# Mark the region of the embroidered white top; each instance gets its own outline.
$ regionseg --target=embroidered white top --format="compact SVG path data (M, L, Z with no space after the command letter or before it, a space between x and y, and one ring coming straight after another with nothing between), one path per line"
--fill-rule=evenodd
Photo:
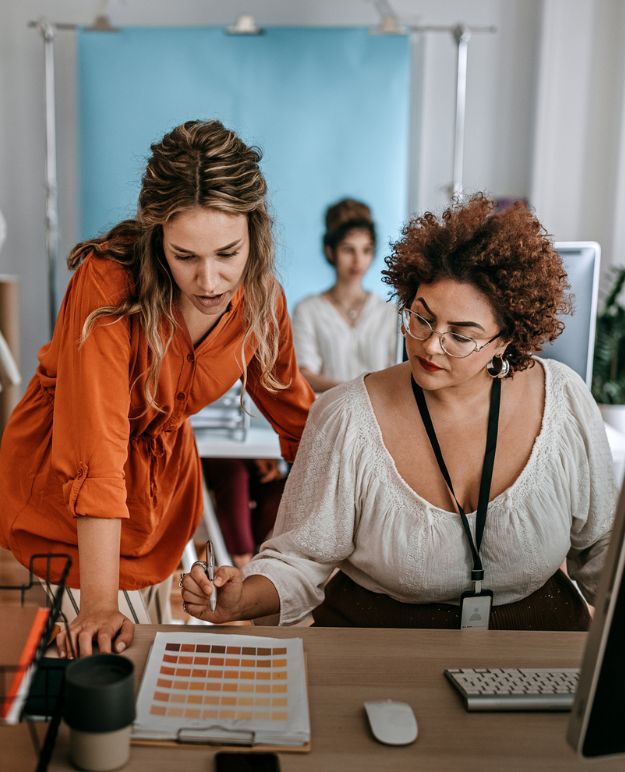
M293 311L292 322L295 348L299 366L341 382L350 380L364 373L383 369L395 363L398 328L398 314L394 304L386 302L376 295L370 293L354 326L350 325L331 301L321 295L310 296L299 302Z
M470 583L471 554L458 514L432 506L404 482L385 446L362 376L321 395L311 410L293 468L287 482L273 535L244 571L244 575L261 574L273 581L281 601L280 624L294 624L323 601L323 586L336 566L360 586L404 602L457 602ZM490 502L481 551L495 605L518 601L541 587L566 559L569 572L592 604L610 533L617 498L610 451L599 411L583 380L568 367L552 360L538 360L545 370L545 400L542 425L526 466L513 484ZM473 531L475 527L475 512L467 515Z

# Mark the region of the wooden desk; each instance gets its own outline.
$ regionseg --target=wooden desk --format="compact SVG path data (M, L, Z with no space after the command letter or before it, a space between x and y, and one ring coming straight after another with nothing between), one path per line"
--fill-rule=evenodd
M302 636L307 656L313 752L306 754L279 754L283 772L372 772L409 770L413 772L446 772L451 769L466 772L500 772L600 770L623 772L623 760L580 761L564 739L569 714L529 713L468 714L442 673L446 666L576 666L580 662L585 633L486 632L237 627L224 629L237 634L264 634L277 637ZM413 707L419 724L419 738L413 745L397 748L380 745L370 735L361 706L366 699L392 698L408 702ZM163 772L181 768L186 772L211 772L215 748L207 746L172 749L132 747L128 772ZM8 746L0 732L0 768L13 771L34 769L33 753L25 731L21 743ZM180 627L137 626L135 642L127 654L135 662L139 680L148 648L157 628L180 631ZM67 731L63 726L49 770L70 770L67 760ZM185 632L203 632L196 628L186 628Z

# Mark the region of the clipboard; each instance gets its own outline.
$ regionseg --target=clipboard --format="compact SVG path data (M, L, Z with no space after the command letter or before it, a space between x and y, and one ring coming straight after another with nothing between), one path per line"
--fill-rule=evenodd
M149 653L137 701L137 719L130 743L139 746L173 748L205 746L234 751L244 749L250 752L306 753L311 751L307 685L307 666L302 639L276 639L262 636L245 636L222 633L158 633ZM271 734L279 736L274 743Z
M197 748L199 744L204 747L209 746L215 750L257 752L290 753L308 753L313 749L310 740L303 745L295 746L288 745L252 744L223 744L207 740L201 741L150 739L131 737L131 744L136 746L151 747L174 748Z

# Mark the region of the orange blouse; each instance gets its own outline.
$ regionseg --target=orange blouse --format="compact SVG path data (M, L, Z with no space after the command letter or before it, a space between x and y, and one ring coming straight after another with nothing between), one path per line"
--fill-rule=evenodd
M162 362L156 399L163 413L146 406L144 387L149 361L147 343L137 316L99 319L83 344L79 345L83 324L92 309L117 304L133 291L130 271L113 260L89 256L72 276L59 313L52 340L39 351L39 365L4 432L0 456L0 543L27 566L33 553L66 552L73 558L68 586L80 587L75 516L122 518L120 574L120 589L135 589L155 584L175 571L185 545L195 531L202 514L201 467L188 417L225 393L242 376L241 345L244 334L244 291L240 288L213 330L194 348L182 316ZM248 393L278 433L284 458L293 461L314 394L297 369L284 293L278 300L279 354L274 374L290 387L274 394L260 386L252 343L248 348Z

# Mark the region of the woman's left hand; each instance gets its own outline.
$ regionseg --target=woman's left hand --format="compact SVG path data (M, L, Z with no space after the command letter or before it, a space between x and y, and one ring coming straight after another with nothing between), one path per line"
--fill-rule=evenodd
M282 479L283 476L279 466L279 461L276 459L256 459L255 464L260 475L260 482L265 483L276 480Z

